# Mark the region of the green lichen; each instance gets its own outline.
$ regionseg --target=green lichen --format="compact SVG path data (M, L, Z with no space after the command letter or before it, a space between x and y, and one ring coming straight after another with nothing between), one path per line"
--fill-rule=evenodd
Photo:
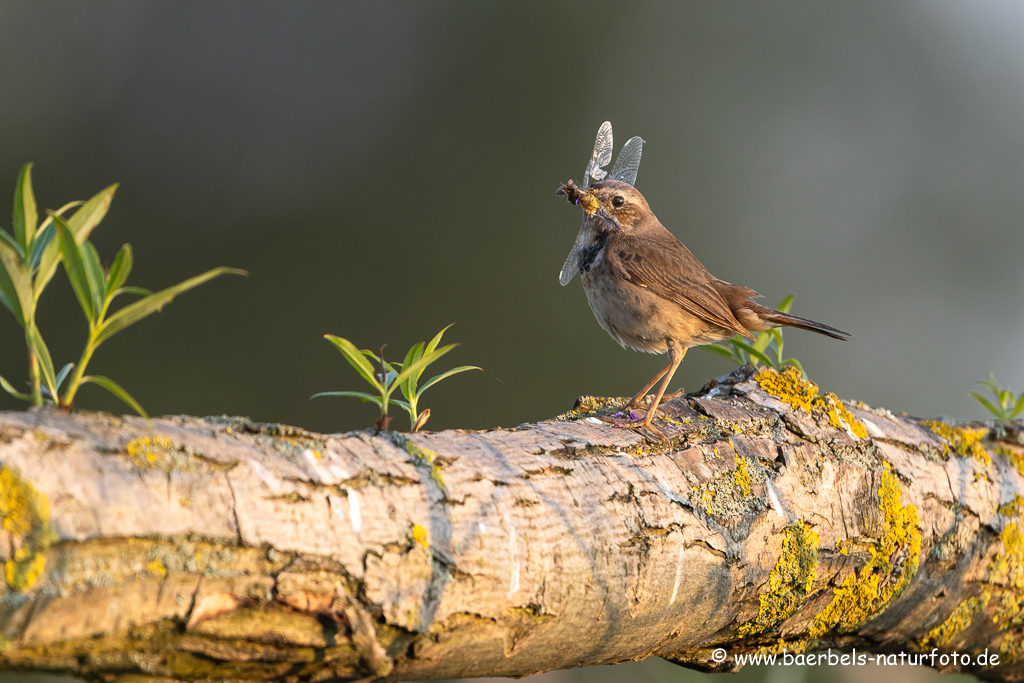
M833 599L816 618L809 634L813 639L833 630L845 631L855 628L881 612L896 598L900 596L917 573L921 546L920 526L916 506L901 504L901 488L897 478L886 463L878 492L880 500L879 508L883 517L883 529L880 537L870 550L870 558L860 571L847 577L841 586L835 589Z
M820 539L819 534L801 521L796 524L786 528L781 555L769 576L769 587L767 591L759 595L759 609L757 617L739 628L737 636L742 638L768 631L788 618L799 608L810 591L816 577Z
M761 368L754 378L767 393L798 409L817 416L824 416L833 427L850 433L857 438L867 438L868 434L864 425L853 416L833 392L818 396L819 387L813 382L804 379L799 370L792 366L788 366L780 372L767 368Z
M988 434L988 428L970 428L954 426L938 420L926 420L921 422L945 441L944 455L948 456L951 451L959 456L972 458L985 465L990 464L991 459L982 442Z
M5 573L8 586L15 590L24 590L34 585L45 568L45 552L56 539L56 535L49 526L49 507L47 499L30 484L22 479L13 469L0 466L0 516L4 530L12 536L13 555L5 564Z
M929 631L927 636L918 643L922 649L927 649L944 646L958 634L966 629L971 625L978 614L985 610L989 603L992 594L988 591L984 591L981 595L971 597L961 603L943 623Z
M1008 585L1013 588L1020 589L1024 588L1024 533L1020 522L1014 521L1005 526L1001 535L1003 549L995 558L990 568L990 581L1002 585Z
M405 450L411 455L418 464L424 465L430 467L430 477L445 494L447 494L447 489L441 471L441 467L437 460L437 455L432 450L419 447L412 440L406 440L404 446Z
M735 469L722 471L713 477L691 487L689 494L689 499L701 505L707 515L725 518L758 513L766 509L766 502L763 496L753 495L752 485L765 481L765 474L759 467L753 466L744 458L737 455L735 459L737 464Z

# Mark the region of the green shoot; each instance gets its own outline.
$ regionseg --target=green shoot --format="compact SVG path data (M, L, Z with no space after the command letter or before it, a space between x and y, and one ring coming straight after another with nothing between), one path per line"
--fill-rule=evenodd
M223 274L248 274L244 271L227 267L216 268L155 293L141 288L124 286L133 265L131 245L123 245L108 270L102 268L97 251L88 240L77 240L69 224L54 213L53 222L56 226L60 255L72 287L89 324L89 333L85 348L79 361L74 367L62 396L58 394L59 383L48 355L41 359L44 379L49 393L59 406L71 408L81 384L93 383L107 390L142 416L148 418L141 406L123 388L107 377L84 375L86 368L97 348L105 341L135 323L159 311L177 296ZM122 294L139 295L143 297L111 313L110 308L114 299ZM70 368L61 371L60 380L64 378Z
M117 188L116 184L108 187L86 202L72 202L51 213L40 224L31 176L32 164L26 164L19 174L15 190L13 216L13 236L0 228L0 303L11 312L24 331L29 363L29 393L20 392L4 378L0 377L0 387L12 396L39 406L56 395L58 379L68 374L55 374L49 352L36 325L36 311L40 297L55 273L60 257L54 218L59 218L72 209L78 208L65 223L77 243L83 242L105 215Z
M409 349L403 362L389 363L383 359L383 347L379 356L366 349L359 349L346 339L332 335L324 335L342 354L368 384L375 390L376 394L354 391L320 392L311 397L336 396L354 397L377 405L381 412L376 424L377 431L386 430L392 418L388 414L389 404L394 403L404 408L409 414L411 431L418 431L426 422L430 415L429 409L418 411L418 402L424 391L443 379L468 370L480 370L474 366L460 366L433 377L418 388L418 384L425 368L458 345L452 344L438 348L442 337L450 325L438 333L429 343L419 342ZM390 398L397 388L407 400ZM379 366L379 371L370 363L370 358Z
M726 342L721 342L700 347L719 354L741 366L749 363L755 366L762 363L780 372L787 364L796 367L806 380L807 375L799 361L792 358L783 360L783 333L781 329L776 328L759 332L756 340L752 343L746 338L738 334L733 336ZM790 295L783 300L777 308L780 312L789 313L796 295Z
M1024 392L1018 398L1009 387L1005 388L1000 386L991 372L988 380L976 382L988 388L994 396L994 403L977 391L970 392L983 406L999 420L1003 422L1009 422L1024 413Z

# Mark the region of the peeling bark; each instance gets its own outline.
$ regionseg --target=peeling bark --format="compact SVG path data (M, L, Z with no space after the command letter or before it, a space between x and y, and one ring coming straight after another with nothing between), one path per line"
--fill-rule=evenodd
M662 408L665 443L602 423L592 416L614 412L621 400L581 399L575 411L551 420L506 430L324 435L236 418L167 418L155 420L54 412L0 413L0 553L7 575L0 592L0 667L49 670L102 680L407 680L475 676L519 676L548 670L660 656L704 670L732 671L737 652L811 652L828 647L882 652L998 653L997 666L946 666L996 680L1024 680L1024 425L953 425L901 417L826 394L792 374L745 368ZM725 647L731 658L716 664L713 649Z

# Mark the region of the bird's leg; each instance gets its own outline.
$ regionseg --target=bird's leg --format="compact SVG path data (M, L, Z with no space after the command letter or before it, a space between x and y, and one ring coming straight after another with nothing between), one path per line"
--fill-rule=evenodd
M657 409L671 379L686 353L687 348L681 348L672 340L668 340L670 361L664 372L664 377L659 387L654 400L643 419L622 422L616 424L623 427L642 426L647 428L662 440L666 440L665 436L651 424Z
M640 402L655 383L659 381L668 372L672 365L672 361L670 360L665 367L660 370L629 402L623 409L624 411L633 409L638 407Z

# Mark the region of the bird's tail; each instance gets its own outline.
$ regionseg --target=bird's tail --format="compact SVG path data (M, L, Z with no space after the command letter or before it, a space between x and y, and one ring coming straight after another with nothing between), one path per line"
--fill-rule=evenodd
M845 341L851 338L851 334L828 325L796 316L763 306L754 303L752 307L760 319L773 326L785 326L798 328L814 332L836 339Z

